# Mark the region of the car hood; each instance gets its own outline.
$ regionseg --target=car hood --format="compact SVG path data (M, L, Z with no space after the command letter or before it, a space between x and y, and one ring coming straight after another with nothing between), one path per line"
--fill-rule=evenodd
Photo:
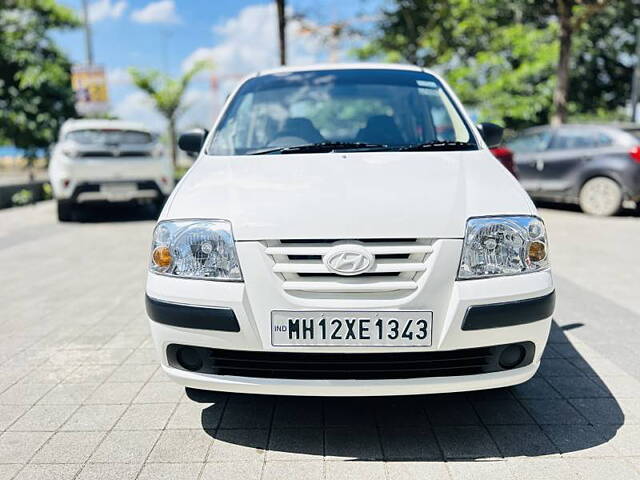
M177 187L160 219L197 218L230 219L236 240L378 238L463 238L467 217L506 214L532 214L535 210L529 198L516 181L486 150L461 152L374 152L229 156L201 156Z

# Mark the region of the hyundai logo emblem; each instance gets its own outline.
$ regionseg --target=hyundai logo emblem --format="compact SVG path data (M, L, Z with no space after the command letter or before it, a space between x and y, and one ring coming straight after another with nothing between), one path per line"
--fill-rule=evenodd
M329 271L343 276L357 275L367 271L374 265L374 256L365 248L359 245L349 244L333 246L323 257L323 262Z

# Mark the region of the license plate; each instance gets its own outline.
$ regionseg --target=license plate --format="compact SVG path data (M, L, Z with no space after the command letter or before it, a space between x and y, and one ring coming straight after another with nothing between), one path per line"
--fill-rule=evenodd
M271 311L271 340L273 346L416 346L429 347L432 343L432 331L433 313L429 311L376 312L370 311L306 311L302 312L284 311Z
M110 197L128 197L132 195L137 189L137 184L133 183L116 183L112 184L105 184L101 185L101 192Z

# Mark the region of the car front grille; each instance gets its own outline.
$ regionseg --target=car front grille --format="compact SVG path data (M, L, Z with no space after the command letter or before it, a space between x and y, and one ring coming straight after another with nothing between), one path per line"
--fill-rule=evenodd
M167 347L167 357L170 366L183 370L216 375L262 378L334 380L356 380L426 378L482 374L526 366L532 362L536 348L530 341L521 343L445 351L382 353L323 353L234 351L172 344ZM520 353L519 361L505 364L503 353L516 348Z
M294 291L329 293L363 293L401 291L410 292L417 289L417 279L427 268L427 259L433 251L433 243L430 239L364 239L348 241L342 240L283 240L266 242L265 253L271 258L273 271L282 281L282 288L286 291ZM331 272L323 262L322 256L338 243L352 243L360 245L370 252L375 260L374 266L366 272L352 276L344 276Z

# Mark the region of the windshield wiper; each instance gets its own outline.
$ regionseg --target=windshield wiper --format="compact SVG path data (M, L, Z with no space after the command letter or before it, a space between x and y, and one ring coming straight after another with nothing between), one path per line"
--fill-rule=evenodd
M288 146L259 150L254 151L247 154L254 155L258 155L276 153L284 154L301 153L322 153L331 152L337 150L368 150L387 149L389 145L379 144L375 144L363 142L321 142L294 146Z
M403 146L396 149L399 151L420 151L425 150L448 151L471 150L477 149L477 145L468 142L452 141L433 141L424 143Z

